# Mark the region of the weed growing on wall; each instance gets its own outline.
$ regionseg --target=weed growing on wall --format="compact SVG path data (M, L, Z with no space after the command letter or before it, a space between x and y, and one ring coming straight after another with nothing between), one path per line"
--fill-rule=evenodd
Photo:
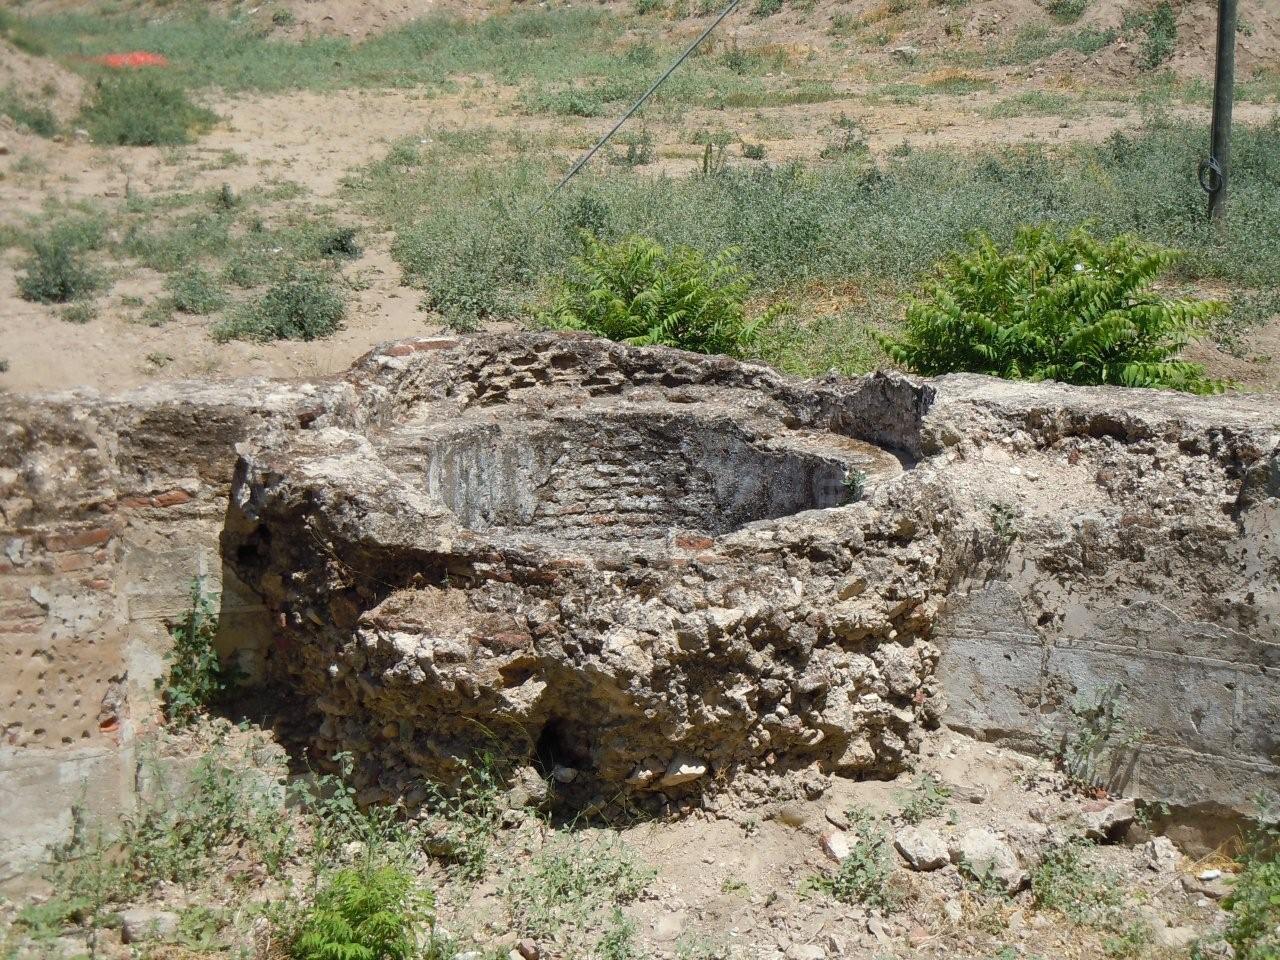
M191 723L230 689L236 680L234 668L222 664L214 644L218 626L218 619L213 598L206 593L202 581L198 579L192 584L190 609L169 627L174 646L169 656L169 669L166 677L156 679L166 717L172 724L183 725Z

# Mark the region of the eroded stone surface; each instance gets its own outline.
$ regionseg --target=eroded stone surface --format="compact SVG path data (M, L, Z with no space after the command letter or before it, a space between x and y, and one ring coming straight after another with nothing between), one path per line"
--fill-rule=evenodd
M1277 702L1276 418L1266 402L946 378L927 384L896 376L799 382L760 367L662 350L632 350L585 337L526 335L404 344L371 355L347 379L356 395L349 408L249 451L242 464L224 544L237 572L260 590L283 624L269 674L313 713L308 737L321 753L348 749L367 759L359 775L367 798L413 796L416 778L458 776L464 760L488 749L575 775L557 778L559 799L589 807L619 793L661 801L735 786L748 793L772 774L805 769L804 791L821 791L820 775L889 775L907 763L921 729L937 722L943 710L938 658L962 728L1030 743L1069 733L1073 709L1121 680L1154 741L1171 743L1151 759L1121 750L1106 759L1120 789L1167 793L1188 745L1235 772L1229 789L1204 803L1240 808L1244 784L1273 781ZM1195 689L1161 686L1189 664L1198 672ZM1204 658L1207 633L1225 669ZM1216 692L1249 688L1248 704Z

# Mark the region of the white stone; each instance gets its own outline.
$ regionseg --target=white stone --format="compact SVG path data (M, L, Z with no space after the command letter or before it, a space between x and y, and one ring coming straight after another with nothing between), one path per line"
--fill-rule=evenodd
M926 827L907 826L897 832L894 842L895 847L911 869L918 871L932 871L945 866L949 861L949 853L946 844L937 832Z
M977 878L995 881L1008 892L1015 892L1025 886L1029 878L1017 855L1010 846L996 836L990 829L974 828L966 832L950 852L953 862L959 863L966 871Z
M842 830L832 830L824 833L821 838L822 849L830 859L837 863L842 862L850 856L851 848L847 836Z
M658 785L662 787L674 786L695 780L703 776L707 770L706 765L698 760L685 757L677 757L667 768Z
M176 934L179 922L179 914L171 912L148 908L135 908L121 912L121 939L125 944L138 943L150 940L166 940Z

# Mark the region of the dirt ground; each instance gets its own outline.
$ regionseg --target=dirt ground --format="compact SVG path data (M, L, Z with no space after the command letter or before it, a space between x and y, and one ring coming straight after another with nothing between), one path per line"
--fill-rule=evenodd
M307 202L359 216L343 205L342 180L407 136L427 140L440 131L483 129L552 137L565 164L606 125L606 120L525 115L514 109L519 90L462 79L459 91L426 99L395 89L205 97L221 120L196 145L181 150L98 146L76 136L44 141L0 117L0 228L26 223L50 203L94 202L109 208L126 197L151 197L176 189L215 190L225 183L238 191L283 180L299 185ZM1089 59L1060 57L1045 65L950 71L984 81L979 93L922 95L904 103L881 96L877 72L896 62L891 50L855 54L837 49L830 26L836 15L894 24L890 7L854 0L761 20L743 16L726 26L725 45L781 38L790 49L807 48L826 63L838 97L818 104L687 113L680 122L646 121L658 161L641 170L645 175L684 174L698 169L702 148L690 144L686 130L709 124L766 146L770 162L815 159L841 117L855 120L880 156L905 145L967 148L993 144L1093 142L1142 123L1143 108L1125 88L1132 52L1112 47ZM418 310L422 292L404 286L387 235L367 230L362 256L342 268L352 290L345 326L331 338L313 342L215 343L203 319L180 315L160 327L140 324L134 304L160 296L163 278L149 270L122 268L88 324L72 328L54 308L19 299L15 283L21 260L14 249L0 259L0 358L9 362L0 389L39 391L86 387L115 391L159 377L312 376L339 371L376 342L439 328L433 317ZM258 8L229 4L227 10L261 18L286 7L293 19L281 28L288 37L320 33L364 37L435 10L482 16L483 5L394 0L350 4L333 0L291 0ZM936 52L1053 21L1031 0L984 0L961 7L958 16L940 6L894 35L892 45ZM1280 389L1280 352L1274 320L1251 336L1233 356L1200 344L1194 356L1247 391ZM0 47L0 88L10 85L47 97L57 116L71 117L84 82L65 69L7 46ZM1280 62L1280 10L1265 0L1246 0L1241 13L1250 28L1240 41L1241 74ZM1179 76L1209 76L1209 3L1186 3L1179 8L1181 45L1172 64ZM1069 95L1071 108L1000 116L995 108L1010 96L1040 93ZM1090 5L1081 27L1117 26L1125 5L1109 0ZM1239 123L1264 123L1280 110L1273 102L1245 102L1237 110ZM1208 106L1170 105L1173 122L1206 123ZM55 0L21 4L23 12L84 6ZM672 35L689 34L704 20L668 20ZM949 80L934 69L911 79L927 84ZM230 167L216 161L229 153L243 161Z

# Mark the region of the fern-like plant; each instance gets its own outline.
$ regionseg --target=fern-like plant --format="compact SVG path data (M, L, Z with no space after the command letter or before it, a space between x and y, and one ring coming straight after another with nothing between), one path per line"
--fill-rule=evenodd
M432 924L434 904L430 895L415 888L413 877L402 867L386 865L342 870L333 875L317 896L313 906L301 920L291 950L294 960L409 960L420 953L420 936Z
M1054 380L1071 384L1166 388L1202 393L1219 392L1223 385L1206 377L1200 365L1180 359L1181 350L1202 333L1208 320L1224 309L1218 302L1166 298L1150 290L1153 281L1179 258L1177 253L1125 235L1103 242L1081 227L1063 238L1046 228L1027 227L1019 231L1010 249L1002 250L989 237L979 237L972 250L940 265L939 277L908 305L903 336L881 340L891 359L924 376L969 371L1015 380Z
M550 308L538 318L544 326L592 332L626 344L669 346L700 353L742 356L750 353L767 327L781 311L777 307L749 319L744 304L752 281L736 264L732 249L710 259L695 249L679 246L668 249L649 239L633 236L611 245L584 234L584 250L571 271L560 280Z

